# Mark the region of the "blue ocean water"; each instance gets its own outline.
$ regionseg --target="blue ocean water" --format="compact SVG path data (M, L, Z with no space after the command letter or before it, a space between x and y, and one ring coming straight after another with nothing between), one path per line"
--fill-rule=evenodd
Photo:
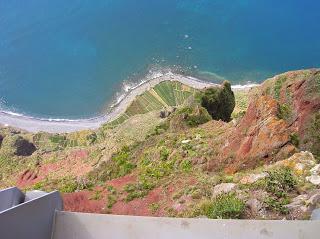
M304 68L320 67L320 1L316 0L143 0L136 1L126 0L0 0L0 94L1 108L39 117L70 118L82 118L100 115L105 106L120 89L123 82L144 74L151 67L172 67L176 66L209 79L213 73L230 80L233 84L244 83L248 81L259 82L270 76L285 71Z

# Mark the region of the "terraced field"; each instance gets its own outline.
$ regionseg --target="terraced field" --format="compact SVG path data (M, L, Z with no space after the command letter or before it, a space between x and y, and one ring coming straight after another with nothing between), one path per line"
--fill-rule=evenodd
M190 96L196 94L197 90L191 87L185 85L177 81L163 81L151 89L136 97L136 98L127 109L124 114L120 116L115 120L107 124L108 127L113 127L116 125L120 124L132 116L139 114L143 114L147 113L151 111L160 110L167 107L173 106L177 106L183 104Z

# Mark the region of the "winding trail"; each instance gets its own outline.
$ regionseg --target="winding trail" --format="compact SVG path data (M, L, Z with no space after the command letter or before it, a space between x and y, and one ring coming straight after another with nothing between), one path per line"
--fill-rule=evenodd
M142 83L132 89L125 95L121 101L114 105L111 111L105 115L98 117L89 119L71 120L55 120L35 118L26 116L22 116L14 115L4 112L0 112L0 124L17 128L28 131L33 133L42 131L52 133L62 133L78 131L88 129L95 129L99 128L103 124L112 121L117 118L120 114L124 113L127 108L135 98L137 96L150 89L156 85L163 81L178 81L184 84L197 89L202 89L207 87L218 86L217 84L202 81L193 77L170 73L167 73L163 75Z

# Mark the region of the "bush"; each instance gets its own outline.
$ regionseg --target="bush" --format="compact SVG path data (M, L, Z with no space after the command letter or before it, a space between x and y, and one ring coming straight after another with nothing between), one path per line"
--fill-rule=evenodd
M291 202L286 198L280 198L267 197L266 199L265 197L264 203L265 203L267 208L277 212L279 212L283 214L287 214L288 212L288 208L284 206Z
M290 135L290 141L292 144L293 145L296 147L299 147L300 142L299 137L297 133L294 133Z
M167 160L170 154L169 148L168 150L165 146L164 146L160 148L160 160L164 161Z
M233 193L230 193L226 194L222 194L216 197L213 201L209 202L203 203L200 208L201 214L205 215L209 218L214 219L235 219L240 218L244 211L245 207L245 203L240 199Z
M291 169L287 167L283 168L277 169L269 172L269 176L265 180L265 184L266 190L279 198L287 197L287 193L295 189L296 184L297 186L297 181L293 174Z
M222 88L215 87L207 89L203 93L200 97L201 104L208 112L211 115L214 120L222 120L227 122L230 121L232 112L233 112L235 105L235 97L233 92L231 89L231 84L227 81L225 81L222 86Z
M292 112L292 111L289 105L287 104L279 104L278 108L277 117L280 119L286 120L290 119Z
M127 184L124 189L127 193L128 193L126 198L125 199L126 203L127 202L131 201L137 198L141 198L147 195L149 191L149 189L148 188L144 188L144 186L145 185L137 183L139 184Z
M185 125L189 127L195 127L199 125L203 124L211 120L212 120L212 118L206 109L202 107L199 105L193 105L185 107L184 107L178 110L174 113L172 115L170 118L170 125L176 128L182 125Z

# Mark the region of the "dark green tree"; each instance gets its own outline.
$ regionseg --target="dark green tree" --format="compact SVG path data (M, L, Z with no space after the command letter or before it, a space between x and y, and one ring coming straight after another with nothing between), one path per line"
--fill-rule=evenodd
M226 122L230 121L232 112L233 112L235 105L235 99L233 91L231 90L231 86L230 82L227 81L223 82L222 87L214 87L206 89L202 94L200 99L201 103L202 106L207 109L207 110L214 120L222 120Z

